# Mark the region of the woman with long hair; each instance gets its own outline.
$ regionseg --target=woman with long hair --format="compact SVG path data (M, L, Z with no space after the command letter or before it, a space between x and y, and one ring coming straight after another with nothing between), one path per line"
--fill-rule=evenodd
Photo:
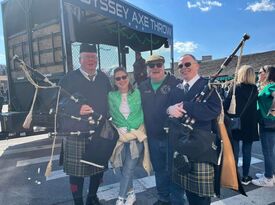
M258 108L260 115L259 123L260 127L260 137L262 148L262 150L264 157L265 173L260 175L261 174L256 174L258 179L251 180L253 184L259 186L271 187L274 186L275 180L274 173L275 175L275 170L274 159L275 159L273 150L275 143L275 66L263 66L266 70L266 75L267 73L266 80L267 84L265 86L260 92L258 98Z
M143 124L144 122L143 113L141 105L141 97L138 89L133 89L132 85L130 84L128 75L125 69L121 67L119 67L114 70L115 90L108 95L109 108L112 120L119 133L119 139L110 160L113 167L116 168L120 167L122 176L120 183L120 189L118 198L115 205L131 205L137 200L133 189L133 179L134 171L143 152L143 166L149 175L151 168L147 140L147 138Z
M242 184L247 185L252 182L252 177L249 176L249 172L251 160L251 155L252 145L253 141L257 141L259 137L258 138L257 117L257 98L258 92L255 83L256 78L255 73L252 67L248 65L244 65L238 70L236 88L235 92L236 102L236 115L227 114L231 117L240 117L241 121L241 130L232 130L232 134L233 138L232 141L235 160L237 165L238 163L240 145L240 141L242 141L242 145L243 165L242 167L243 171ZM225 110L229 110L230 103L232 98L233 90L231 89L227 97L224 102L224 106Z

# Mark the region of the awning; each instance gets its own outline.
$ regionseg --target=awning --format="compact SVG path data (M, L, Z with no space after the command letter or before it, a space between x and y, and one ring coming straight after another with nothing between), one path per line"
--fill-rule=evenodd
M69 31L71 40L74 41L92 43L103 43L116 46L118 45L118 31L120 35L120 46L128 46L137 51L142 51L159 48L163 45L171 45L173 41L173 26L170 24L126 2L119 0L63 0L65 4L66 15L70 29Z

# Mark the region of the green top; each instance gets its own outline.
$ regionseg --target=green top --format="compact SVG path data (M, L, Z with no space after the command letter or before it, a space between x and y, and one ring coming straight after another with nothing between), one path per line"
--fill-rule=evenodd
M154 91L155 91L160 87L163 82L165 78L164 79L158 82L153 82L151 79L150 83L151 81L151 85Z
M260 93L259 92L258 98L258 102L257 109L260 110L261 116L263 118L265 118L275 120L275 117L271 115L266 116L272 104L273 99L272 94L275 90L275 83L271 83L267 85L266 85Z
M135 89L132 93L128 93L127 98L128 104L130 109L130 113L127 119L123 116L119 109L121 104L121 93L118 91L114 91L109 93L108 95L109 111L112 117L113 123L118 127L125 127L128 129L126 130L137 129L144 122L144 118L141 103L141 97L139 89Z

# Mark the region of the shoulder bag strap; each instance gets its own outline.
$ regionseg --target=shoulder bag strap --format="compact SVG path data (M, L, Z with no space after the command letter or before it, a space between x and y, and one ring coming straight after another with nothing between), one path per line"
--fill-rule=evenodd
M242 116L244 112L247 108L248 106L251 102L252 94L253 96L254 87L253 87L247 102L245 106L239 116L240 118Z

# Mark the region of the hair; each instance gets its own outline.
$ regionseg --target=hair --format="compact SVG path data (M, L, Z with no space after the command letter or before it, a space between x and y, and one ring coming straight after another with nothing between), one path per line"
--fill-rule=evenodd
M120 71L124 72L128 77L128 74L125 68L123 67L118 67L114 69L114 81L115 79L115 74ZM131 93L134 91L132 84L131 84L129 80L128 88L128 92ZM114 90L117 91L118 89L118 88L114 83Z
M266 81L271 82L275 82L275 66L273 65L267 65L263 67L266 69L267 73Z
M190 56L192 59L198 63L198 61L194 55L190 54L185 54L183 55L179 58L187 57L185 56Z
M252 67L253 66L247 65L243 65L243 67L242 65L238 71L237 78L237 82L238 84L242 83L247 84L255 84L256 78L255 72L254 71Z
M269 65L264 65L266 66L261 66L259 70L259 71L262 70L265 74L267 71L267 66Z

